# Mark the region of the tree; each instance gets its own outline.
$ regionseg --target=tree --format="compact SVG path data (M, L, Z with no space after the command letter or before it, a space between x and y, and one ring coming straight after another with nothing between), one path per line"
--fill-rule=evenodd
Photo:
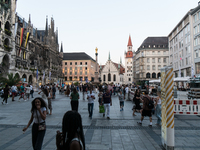
M19 83L20 80L21 82L21 80L18 75L19 74L15 74L15 76L13 76L13 73L9 73L11 74L7 74L7 78L2 76L1 74L0 77L0 83L6 84L10 86L11 86L15 85Z

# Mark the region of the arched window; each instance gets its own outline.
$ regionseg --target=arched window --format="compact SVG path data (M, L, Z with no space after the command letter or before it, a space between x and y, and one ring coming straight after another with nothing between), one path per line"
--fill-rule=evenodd
M106 77L107 76L103 75L103 81L106 81Z
M156 73L152 73L152 78L156 78Z
M12 32L10 30L10 23L7 21L5 25L5 33L10 36L11 36Z
M109 72L108 77L108 81L111 81L111 74Z
M113 81L116 81L116 75L114 73L113 77Z
M157 78L161 77L161 73L160 72L157 74Z
M147 73L146 76L146 78L150 78L150 73Z

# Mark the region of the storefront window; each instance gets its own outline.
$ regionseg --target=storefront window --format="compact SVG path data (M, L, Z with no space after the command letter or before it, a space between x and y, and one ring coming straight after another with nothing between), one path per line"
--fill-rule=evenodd
M195 64L195 68L196 72L195 74L200 74L200 62L199 62Z

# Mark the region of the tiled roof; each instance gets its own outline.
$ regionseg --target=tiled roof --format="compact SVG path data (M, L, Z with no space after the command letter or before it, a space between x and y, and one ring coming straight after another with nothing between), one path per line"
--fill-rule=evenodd
M63 53L63 60L90 60L95 61L93 58L84 52L74 52L72 53Z
M120 63L120 74L121 74L125 73L125 69ZM115 66L118 70L118 64L114 62L112 62Z
M138 50L142 49L146 49L150 48L148 49L164 48L168 48L168 37L147 37L143 42L141 45L138 49Z
M132 46L132 43L130 35L129 36L128 46Z

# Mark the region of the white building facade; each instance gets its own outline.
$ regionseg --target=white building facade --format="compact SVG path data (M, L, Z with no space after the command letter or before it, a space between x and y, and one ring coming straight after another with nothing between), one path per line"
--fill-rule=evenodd
M105 83L110 84L110 83L117 84L118 84L118 83L122 85L123 83L124 85L124 75L125 69L120 62L120 64L114 63L116 62L111 61L110 56L109 57L109 58L105 65L100 66L100 73L101 83Z
M173 65L173 66L175 77L190 77L196 75L200 75L200 5L195 8L190 10L181 20L170 33L168 36L169 42L169 65Z

